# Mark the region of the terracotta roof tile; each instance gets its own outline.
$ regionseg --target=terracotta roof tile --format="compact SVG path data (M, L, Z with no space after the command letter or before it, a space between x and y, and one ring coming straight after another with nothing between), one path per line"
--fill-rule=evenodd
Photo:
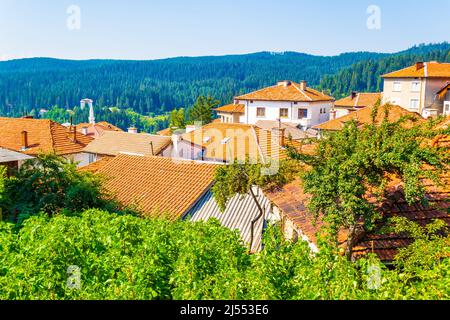
M171 138L164 136L145 134L136 134L125 132L115 132L111 131L109 132L104 132L104 134L90 143L83 151L96 154L98 154L114 156L120 153L131 153L143 155L152 155L151 143L153 143L153 149L154 155L158 155L161 151L171 143Z
M416 65L411 66L394 72L383 75L382 77L387 78L435 78L437 77L450 78L450 63L425 62L422 68L416 68Z
M235 113L245 113L245 105L241 104L229 104L215 109L216 112Z
M352 120L356 120L359 124L370 124L372 120L372 112L374 107L366 107L336 119L328 121L319 125L314 126L313 128L316 129L334 131L342 130L346 122L348 122ZM398 121L401 117L406 115L413 116L419 121L424 121L424 119L418 114L407 110L399 106L391 105L388 111L388 120L391 122ZM380 106L376 119L376 123L380 123L385 117L384 106Z
M95 124L85 123L81 123L77 125L77 129L81 134L83 130L83 128L87 128L87 135L93 137L93 138L97 138L107 131L117 131L122 132L123 130L107 122L103 121L104 122L99 122Z
M0 130L2 134L0 136L0 146L31 155L36 155L40 153L48 153L53 152L59 155L64 155L82 152L85 146L92 141L92 138L85 136L81 134L77 134L75 142L73 139L73 128L67 128L53 121L48 120L21 118L0 118ZM21 151L22 145L22 139L21 134L22 130L27 132L29 149Z
M373 107L380 98L381 100L382 94L380 93L358 93L354 96L351 95L345 98L336 101L335 103L335 107L338 108L355 108Z
M135 205L144 215L155 217L166 217L172 220L180 219L205 193L212 185L215 172L218 165L209 163L192 161L176 160L169 158L146 156L134 156L121 154L107 163L97 172L106 178L105 188L116 196L119 201L125 205Z
M334 101L334 98L327 95L311 88L306 88L305 90L301 90L301 85L297 83L291 81L290 85L286 86L281 84L279 84L236 97L235 99L242 100L249 100L272 101L284 101L305 102L328 101Z

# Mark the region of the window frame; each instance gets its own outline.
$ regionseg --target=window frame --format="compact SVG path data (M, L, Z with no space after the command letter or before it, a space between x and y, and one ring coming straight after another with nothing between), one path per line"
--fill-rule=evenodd
M297 118L301 120L302 119L307 119L308 117L309 112L308 112L309 110L305 108L300 108L298 109L297 110ZM303 116L301 118L300 116L300 112L302 112Z
M256 110L256 117L259 118L265 118L266 116L266 108L264 107L257 107ZM261 110L263 111L263 115L260 115L259 112Z
M393 84L393 92L402 92L402 82L400 81L394 81ZM399 87L399 88L397 91L396 86L397 84Z
M415 92L416 93L420 92L421 86L421 82L416 80L415 80L411 82L411 92ZM418 85L417 90L414 90L414 85L416 84Z
M284 119L289 118L289 109L287 108L280 108L279 111L279 117ZM286 115L284 116L282 115L282 111L286 111Z

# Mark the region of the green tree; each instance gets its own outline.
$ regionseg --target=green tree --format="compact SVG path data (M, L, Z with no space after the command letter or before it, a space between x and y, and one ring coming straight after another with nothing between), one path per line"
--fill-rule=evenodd
M52 215L62 212L79 212L91 208L102 208L110 210L118 210L117 204L107 195L102 187L102 178L87 172L78 171L76 164L54 154L42 154L33 159L25 162L14 176L3 180L4 188L3 196L0 200L0 205L9 215L10 220L21 223L24 219L41 212Z
M174 128L173 127L177 128L182 129L186 127L186 119L185 110L184 108L180 108L180 109L177 110L177 109L172 110L170 114L170 128Z
M423 183L420 178L427 177L438 183L438 173L444 166L443 155L438 149L431 147L426 141L438 133L425 125L416 125L409 129L407 124L414 120L407 117L391 124L386 118L390 107L387 105L376 112L384 112L385 120L379 125L374 123L361 127L355 122L347 123L341 131L330 135L319 141L316 155L311 156L298 154L291 150L291 156L307 163L313 168L302 175L304 190L312 195L309 208L317 218L321 217L328 226L332 237L337 243L337 234L342 229L347 230L346 256L350 259L352 255L352 250L360 235L372 229L375 223L380 216L373 204L368 198L369 193L375 194L380 202L385 195L385 188L391 177L397 177L403 183L407 202L411 204L417 201L425 201ZM424 165L437 170L423 170Z
M203 96L199 96L196 102L193 106L189 111L189 119L191 123L200 122L204 125L210 123L213 119L213 109L219 105L220 101L216 100L210 96L207 97Z

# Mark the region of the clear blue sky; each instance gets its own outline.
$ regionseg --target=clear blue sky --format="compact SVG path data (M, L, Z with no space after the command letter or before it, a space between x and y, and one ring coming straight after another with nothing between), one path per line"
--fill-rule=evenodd
M296 51L314 54L331 55L352 51L362 51L393 52L402 50L419 43L450 41L450 0L319 0L313 1L293 0L91 0L0 0L0 59L41 56L76 59L103 58L126 59L149 59L180 56L195 56L245 53L261 51ZM378 5L381 10L381 30L369 30L366 26L368 5ZM65 24L68 18L67 9L72 3L81 9L81 30L70 31Z

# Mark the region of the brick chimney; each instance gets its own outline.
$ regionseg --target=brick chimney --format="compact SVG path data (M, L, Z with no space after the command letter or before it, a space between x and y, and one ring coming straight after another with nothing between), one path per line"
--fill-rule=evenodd
M71 127L70 128L70 138L73 142L77 142L77 127L75 126Z
M22 131L21 134L21 139L22 145L21 149L24 150L28 149L28 132L26 131Z
M300 90L305 91L307 88L307 82L303 80L303 81L300 82Z
M128 129L128 133L136 134L138 133L138 129L135 127L131 127L129 128Z
M416 62L415 67L416 67L416 71L417 71L423 68L424 66L424 62Z

